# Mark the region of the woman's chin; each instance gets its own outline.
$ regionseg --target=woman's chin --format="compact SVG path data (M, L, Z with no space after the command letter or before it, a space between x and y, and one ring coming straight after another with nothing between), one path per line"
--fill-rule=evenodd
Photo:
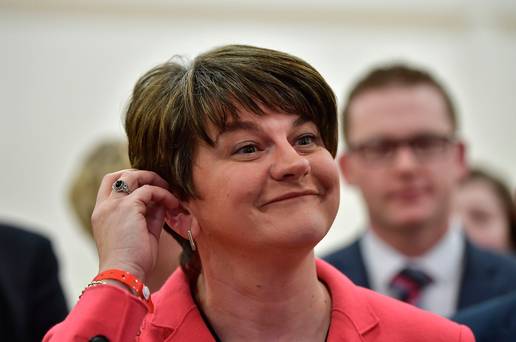
M288 237L283 240L282 243L285 247L290 249L309 250L313 249L326 235L329 231L329 227L317 225L316 226L312 226L304 227L298 229Z

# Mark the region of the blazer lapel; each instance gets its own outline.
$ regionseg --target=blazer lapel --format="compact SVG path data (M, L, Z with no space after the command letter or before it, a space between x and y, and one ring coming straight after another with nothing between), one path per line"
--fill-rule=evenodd
M370 305L367 298L362 289L357 288L351 281L335 269L321 260L317 260L317 272L320 280L326 284L330 292L332 299L332 307L330 329L328 336L328 342L347 341L351 342L368 340L365 336L372 330L377 328L379 323L379 319L374 310Z

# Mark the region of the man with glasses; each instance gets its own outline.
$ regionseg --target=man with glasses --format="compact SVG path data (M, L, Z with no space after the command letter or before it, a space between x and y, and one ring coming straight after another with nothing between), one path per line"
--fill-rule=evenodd
M457 135L457 117L451 98L441 84L429 73L403 65L392 65L373 70L357 83L350 93L341 117L347 149L339 159L341 170L347 182L360 190L366 205L369 221L365 234L347 247L337 251L325 258L358 284L448 317L457 310L511 291L516 288L516 264L510 259L481 250L465 239L459 223L451 218L451 197L457 182L467 171L464 144Z

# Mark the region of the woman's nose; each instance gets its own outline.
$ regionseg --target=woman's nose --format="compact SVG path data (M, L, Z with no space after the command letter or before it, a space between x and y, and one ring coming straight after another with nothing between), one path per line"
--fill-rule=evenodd
M309 173L311 168L308 159L297 151L294 147L289 144L287 147L278 147L275 154L274 162L270 169L272 178L282 181L291 179L296 180L304 176Z

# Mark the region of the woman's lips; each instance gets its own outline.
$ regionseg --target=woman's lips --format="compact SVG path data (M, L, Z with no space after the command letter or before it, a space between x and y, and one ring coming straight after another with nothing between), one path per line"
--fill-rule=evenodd
M286 201L293 199L294 199L307 196L317 196L320 194L316 191L312 190L305 190L303 191L297 191L285 193L281 195L277 196L274 197L268 200L266 200L262 206L266 206L274 203Z

